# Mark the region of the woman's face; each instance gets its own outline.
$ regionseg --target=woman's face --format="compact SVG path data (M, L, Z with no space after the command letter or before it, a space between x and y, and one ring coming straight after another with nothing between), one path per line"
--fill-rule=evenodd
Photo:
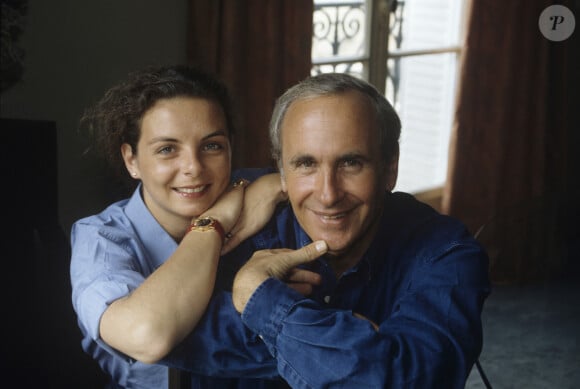
M135 155L128 144L122 145L122 153L130 176L142 180L142 194L145 204L159 223L174 237L181 235L192 218L199 215L210 207L227 187L230 179L231 163L231 151L225 114L219 104L211 100L187 97L161 99L144 114L141 124L141 134L137 146L137 151Z

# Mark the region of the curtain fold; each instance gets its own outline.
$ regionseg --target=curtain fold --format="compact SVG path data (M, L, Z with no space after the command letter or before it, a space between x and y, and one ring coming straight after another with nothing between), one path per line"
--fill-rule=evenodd
M188 39L188 59L190 63L202 66L220 76L230 88L237 108L239 126L234 145L234 167L256 167L273 166L269 150L268 126L275 99L289 87L309 75L311 66L312 22L313 0L190 0L190 13Z
M458 101L450 148L449 173L443 196L443 212L463 220L474 234L483 226L479 237L487 247L490 255L492 280L499 282L526 282L545 278L558 272L566 255L562 252L560 203L565 196L568 176L567 167L567 110L566 93L569 70L567 56L571 49L572 42L550 42L541 35L538 26L539 15L552 1L514 1L473 1L469 20Z

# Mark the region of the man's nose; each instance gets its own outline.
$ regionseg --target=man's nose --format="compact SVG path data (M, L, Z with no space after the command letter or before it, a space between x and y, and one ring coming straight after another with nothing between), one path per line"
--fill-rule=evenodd
M319 201L325 206L331 206L338 202L340 199L342 191L341 187L340 180L337 176L336 172L332 169L321 169L317 178L317 188Z

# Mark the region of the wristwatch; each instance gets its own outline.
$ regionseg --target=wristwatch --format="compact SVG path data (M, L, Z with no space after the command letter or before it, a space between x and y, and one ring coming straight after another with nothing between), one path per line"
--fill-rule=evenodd
M195 219L189 227L186 233L188 233L191 231L198 231L202 232L211 231L216 231L219 235L223 244L225 237L225 232L220 222L216 219L210 216L206 216L199 218Z

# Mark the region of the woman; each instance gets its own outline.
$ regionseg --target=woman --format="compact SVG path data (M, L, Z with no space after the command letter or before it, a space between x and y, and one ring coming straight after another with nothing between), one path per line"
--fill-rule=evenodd
M130 198L114 203L100 213L74 222L71 233L72 256L71 263L72 299L83 337L82 346L112 378L113 387L167 388L167 367L153 364L164 356L192 330L202 315L212 294L220 252L227 251L264 225L278 202L284 199L278 174L264 175L246 188L246 180L230 186L231 142L234 129L229 98L225 87L209 74L183 66L148 69L134 74L126 81L110 89L96 106L86 113L83 120L95 136L97 144L112 166L121 170L138 184ZM251 220L240 214L252 213Z

